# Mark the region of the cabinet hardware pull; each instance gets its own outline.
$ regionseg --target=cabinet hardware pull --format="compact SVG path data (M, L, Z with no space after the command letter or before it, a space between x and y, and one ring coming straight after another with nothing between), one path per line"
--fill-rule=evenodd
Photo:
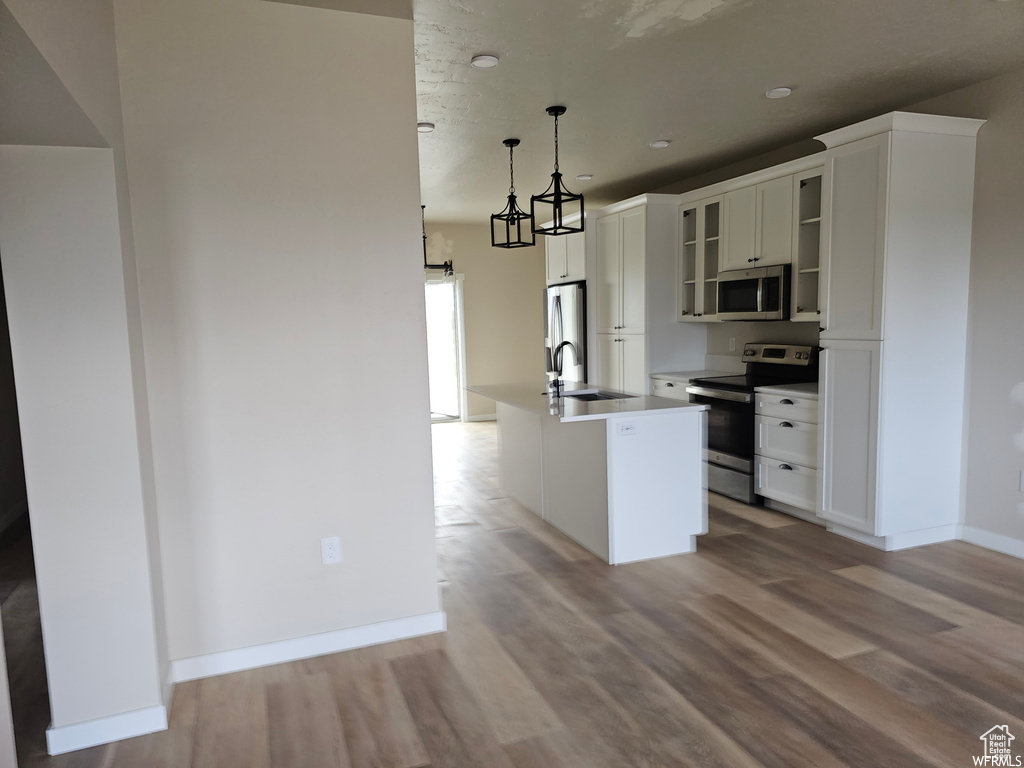
M750 258L748 259L748 263L752 263L756 259Z
M780 463L779 468L784 470L791 471L793 470L793 467L787 464L781 464Z
M780 427L790 428L793 428L793 424L787 421L784 421L779 424Z
M670 382L668 382L667 384L666 382L666 387L671 388L675 386L674 383Z
M821 326L819 328L820 333L826 331L826 328Z
M817 311L816 309L816 314L820 315L821 314L821 310L819 308Z
M785 399L780 400L780 404L786 405L790 405L794 404L792 400L787 398L783 398Z

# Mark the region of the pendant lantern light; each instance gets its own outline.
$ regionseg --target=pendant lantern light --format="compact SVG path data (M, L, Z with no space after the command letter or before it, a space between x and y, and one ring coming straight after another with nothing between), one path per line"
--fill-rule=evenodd
M507 206L499 213L490 216L492 246L506 249L534 246L535 242L534 230L532 217L518 206L514 188L513 149L520 144L520 139L510 138L503 141L503 145L509 148L510 172L510 184Z
M547 108L547 114L554 117L554 137L555 153L554 172L551 177L551 183L544 193L531 197L531 214L534 223L533 234L556 235L565 235L583 232L585 224L583 196L571 193L562 183L562 176L559 171L558 152L558 118L566 112L565 106L552 106ZM578 225L566 224L564 219L579 214ZM551 221L549 226L538 226L537 221Z

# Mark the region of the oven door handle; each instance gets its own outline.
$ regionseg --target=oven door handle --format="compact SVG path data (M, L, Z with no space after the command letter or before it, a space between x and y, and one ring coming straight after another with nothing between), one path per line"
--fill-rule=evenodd
M694 395L723 400L744 403L749 403L753 401L753 394L714 389L691 385L686 388L687 393Z

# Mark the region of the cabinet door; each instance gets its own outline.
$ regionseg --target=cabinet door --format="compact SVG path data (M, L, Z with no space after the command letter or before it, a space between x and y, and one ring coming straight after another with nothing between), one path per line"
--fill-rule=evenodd
M622 296L622 310L620 326L621 333L644 333L646 329L645 314L645 264L646 242L646 209L641 207L620 213L622 274L621 278Z
M561 237L565 242L565 279L569 281L586 280L585 239L585 232Z
M827 247L828 220L823 204L827 188L825 181L824 169L819 168L802 172L794 175L793 253L791 307L791 320L796 321L823 323L824 319L822 315L823 277L827 270L823 269Z
M646 352L645 348L646 336L641 334L625 334L618 337L620 341L615 345L621 348L619 353L622 360L622 383L620 388L627 393L636 394L647 394L648 380L646 370Z
M755 267L791 264L793 252L793 176L787 176L759 184L756 188L757 201L755 235Z
M620 238L620 220L617 214L604 217L597 220L596 277L597 286L593 296L597 302L597 333L615 334L622 324L621 319L621 261Z
M622 344L618 335L602 333L598 335L599 361L597 386L617 390L622 390Z
M837 341L827 343L822 351L819 388L820 394L820 461L822 490L820 516L830 521L876 536L876 500L879 391L879 366L882 342Z
M831 173L830 238L824 325L821 339L882 339L882 287L889 171L889 133L852 143L834 150L829 162Z
M566 277L566 260L567 236L545 236L547 280L548 284L560 282Z
M724 194L724 248L722 256L722 270L743 269L752 266L755 255L757 197L757 188L753 186Z
M679 259L677 267L677 300L678 310L677 319L681 321L692 321L698 319L701 312L701 260L699 251L700 207L696 204L681 206L679 213Z

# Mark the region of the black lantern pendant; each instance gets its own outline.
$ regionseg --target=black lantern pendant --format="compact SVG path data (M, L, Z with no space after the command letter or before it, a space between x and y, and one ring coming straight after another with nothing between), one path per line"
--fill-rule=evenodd
M531 215L534 221L533 234L564 235L583 232L585 224L583 196L571 193L561 182L562 176L559 171L558 152L558 118L566 112L565 106L551 106L545 111L555 119L555 163L550 185L544 193L531 197ZM575 215L579 216L578 225L566 224L565 219ZM550 226L538 226L537 221L551 221Z
M510 185L507 205L500 213L491 215L491 239L493 247L506 248L514 248L534 246L535 241L532 217L518 206L515 193L513 165L513 149L520 144L520 139L510 138L503 141L504 146L509 147L510 169Z

